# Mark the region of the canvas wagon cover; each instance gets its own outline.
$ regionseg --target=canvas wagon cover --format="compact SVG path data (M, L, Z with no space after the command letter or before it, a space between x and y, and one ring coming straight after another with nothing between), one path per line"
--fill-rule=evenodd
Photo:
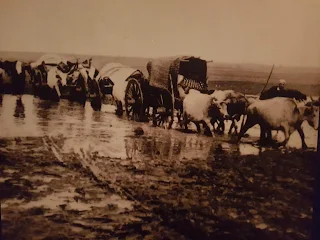
M128 77L132 75L133 73L137 71L137 69L131 68L119 63L108 63L100 70L100 74L102 79L105 78L110 78L114 83L118 81L126 81Z
M105 65L104 65L99 72L100 72L101 77L104 78L108 78L112 73L112 72L116 71L120 68L126 67L123 64L119 63L109 63Z
M60 64L58 63L62 62L66 64L67 64L67 59L59 55L55 54L48 54L41 56L38 60L30 64L32 68L33 67L34 68L40 65L43 61L47 64Z

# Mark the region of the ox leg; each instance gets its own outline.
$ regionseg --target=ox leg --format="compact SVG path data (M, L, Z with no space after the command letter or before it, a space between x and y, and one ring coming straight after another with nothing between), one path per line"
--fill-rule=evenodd
M302 143L302 147L303 149L307 149L307 146L305 142L305 136L303 131L300 125L297 129L298 132L301 138Z
M229 136L232 132L233 127L234 129L234 122L232 118L230 127L229 129L228 134Z
M59 101L61 96L60 90L57 84L56 86L55 84L54 88L56 92L57 95L56 100L57 101Z
M211 125L213 125L214 127L214 125L216 121L217 120L213 118L212 117L210 121Z
M238 123L241 119L241 115L237 115L233 118L234 124L235 134L238 135L239 134L238 129L237 123L238 125Z
M201 133L201 127L199 122L194 122L195 126L196 124L197 132L200 133Z
M260 142L264 141L266 136L265 133L265 129L263 125L261 123L260 128Z
M210 119L208 118L207 117L204 121L205 123L210 129L212 136L213 137L215 137L214 128L214 127L211 123Z
M267 140L268 131L267 126L263 123L258 124L260 125L260 141L259 139L260 144L266 144Z
M57 93L59 98L60 98L61 94L60 90L58 85L55 85L55 89Z
M272 142L272 137L271 133L272 134L271 130L268 126L264 125L261 125L260 143L261 142L263 144L271 144Z
M184 112L183 115L183 121L184 129L187 133L188 129L188 118L187 113Z
M284 136L285 134L285 139L281 144L280 142L280 146L286 146L287 142L288 143L290 136L291 132L292 134L292 130L287 124L283 126Z
M234 125L235 133L237 136L239 134L238 129L237 122L235 122L235 127ZM236 121L236 120L235 119L235 121Z
M242 115L242 117L243 117L241 122L240 129L242 129L244 124L245 116L247 115ZM239 120L240 122L240 119ZM239 135L239 134L238 133L238 135Z
M178 111L177 116L178 122L181 128L183 127L183 121L182 123L183 115L183 108L181 107Z
M229 135L232 134L233 127L235 130L236 131L235 119L232 118L231 120L232 122L230 128L228 132Z
M272 132L270 128L269 127L266 131L266 138L268 142L272 142Z
M225 129L225 125L223 117L222 119L221 117L219 126L221 133L224 133Z
M184 112L181 110L180 109L178 116L178 122L180 126L180 128L183 128L184 122Z
M215 123L217 123L217 128L215 128L215 131L221 134L223 134L225 129L224 121L225 120L220 118L216 118L212 120L211 119L211 123L214 127Z
M247 115L247 119L246 119L245 123L241 129L239 134L238 137L238 141L239 143L241 139L248 130L249 129L258 123L255 121L253 116L249 115Z
M116 100L116 105L117 107L116 111L116 115L121 116L123 115L123 106L121 101Z

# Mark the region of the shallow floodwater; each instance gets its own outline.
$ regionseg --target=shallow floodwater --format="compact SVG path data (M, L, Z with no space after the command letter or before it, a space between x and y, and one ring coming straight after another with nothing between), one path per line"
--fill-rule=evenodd
M151 127L150 123L138 123L127 120L125 116L120 118L115 115L115 107L112 105L103 105L101 112L96 112L92 110L90 103L86 103L85 108L75 102L71 102L67 100L63 100L59 103L55 103L41 100L30 95L24 95L22 98L22 105L16 104L16 97L12 95L4 95L0 107L0 138L14 137L37 136L58 136L66 138L64 149L75 148L74 150L82 148L91 150L110 157L126 158L138 146L145 148L144 153L151 154L154 150L151 151L150 146L158 145L162 147L168 156L164 156L171 158L178 151L181 157L185 155L191 159L194 155L198 157L206 157L209 153L212 144L220 144L219 147L245 155L251 154L256 155L265 150L251 143L257 142L259 134L259 127L257 126L248 131L249 138L243 138L239 145L232 143L231 139L228 135L222 136L218 136L214 139L194 133L184 133L180 131L178 126L170 131L158 128ZM317 144L317 132L304 121L303 126L306 137L306 142L309 147L316 148ZM294 132L290 138L288 146L295 148L301 148L301 141L297 132ZM138 126L142 127L145 133L144 136L133 141L130 137L134 136L133 131ZM280 141L283 141L283 132L273 132L274 137ZM231 124L227 121L226 132ZM192 123L189 127L193 128ZM161 153L162 150L156 150Z

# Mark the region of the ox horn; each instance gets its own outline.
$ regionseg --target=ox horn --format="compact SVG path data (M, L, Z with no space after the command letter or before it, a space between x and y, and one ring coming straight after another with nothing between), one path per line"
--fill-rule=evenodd
M189 60L188 60L182 59L184 60L180 60L180 62L189 62Z
M214 61L212 60L209 60L205 62L210 63Z

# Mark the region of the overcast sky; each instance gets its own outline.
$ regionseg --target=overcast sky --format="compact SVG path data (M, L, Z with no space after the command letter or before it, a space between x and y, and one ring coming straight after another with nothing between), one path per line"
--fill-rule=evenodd
M320 0L169 0L45 0L1 0L0 27L0 51L23 51L52 52L103 55L155 57L182 54L192 54L216 61L241 63L245 62L302 66L313 66L320 67Z

